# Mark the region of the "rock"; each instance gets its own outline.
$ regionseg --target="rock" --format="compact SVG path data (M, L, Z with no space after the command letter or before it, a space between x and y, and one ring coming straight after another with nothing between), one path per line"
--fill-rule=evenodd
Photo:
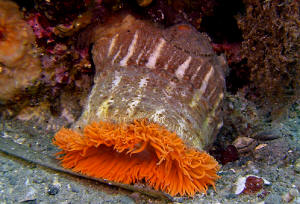
M51 195L55 195L59 193L59 186L50 184L48 188L48 194Z
M298 158L295 162L294 166L294 170L298 173L300 173L300 158Z
M34 203L36 202L37 194L37 190L34 188L33 187L29 187L25 194L24 199L22 199L18 202L25 203L29 203L27 202Z
M32 182L33 180L33 183L40 184L47 182L49 180L45 177L35 177L37 178L33 178Z
M16 185L18 180L19 179L14 176L11 176L7 179L9 179L9 184L12 185Z
M291 190L283 195L282 194L282 199L283 201L288 203L289 202L293 201L295 198L299 196L299 193L297 189L291 189Z
M242 153L251 152L254 148L257 142L252 138L246 137L238 137L233 143L233 144L237 149L239 153Z
M78 187L76 185L72 184L69 186L71 187L71 191L77 193L80 191Z
M282 202L282 198L277 194L269 194L271 195L267 196L268 197L264 200L265 204L281 204Z
M227 199L232 199L237 198L237 195L233 193L231 193L227 195L226 196Z
M288 151L290 150L289 146L287 142L281 138L279 139L278 139L270 141L267 141L264 143L268 145L266 145L260 146L255 148L254 154L254 158L258 161L260 161L266 164L270 165L274 164L278 164L278 166L283 165L288 159Z
M270 130L266 130L258 132L255 134L251 136L253 137L260 140L272 140L277 139L281 137L282 137L282 133L277 129L273 128L275 129Z

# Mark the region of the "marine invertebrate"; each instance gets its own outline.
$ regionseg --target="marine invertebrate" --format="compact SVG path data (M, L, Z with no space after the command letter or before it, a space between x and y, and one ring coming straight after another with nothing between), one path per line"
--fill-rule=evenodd
M75 171L86 173L90 176L103 178L124 183L133 183L144 180L151 186L157 190L164 190L172 195L181 194L194 195L198 190L203 192L207 190L207 185L214 185L214 180L218 178L215 171L218 169L217 162L210 157L207 153L198 151L194 149L186 147L181 139L174 133L170 132L165 128L153 123L148 123L144 120L140 120L128 125L124 124L118 125L106 122L94 123L85 127L83 135L77 134L67 129L62 129L56 136L55 144L64 150L58 154L67 154L62 159L63 166L67 168L71 168Z
M216 173L219 167L216 161L202 149L211 144L218 130L222 126L221 105L224 94L224 70L226 66L224 58L215 55L207 37L199 33L191 26L183 24L164 29L128 15L124 17L119 17L95 30L95 41L92 52L96 70L94 85L82 114L78 121L73 125L72 130L62 129L54 136L54 143L62 149L62 165L75 171L89 175L126 183L131 183L144 180L150 186L156 189L162 190L172 195L193 195L197 192L205 192L209 184L213 185L218 177Z
M32 82L39 77L40 71L40 62L37 56L37 52L33 47L35 39L32 31L29 25L23 20L16 4L10 1L4 1L0 0L0 69L0 100L3 101L10 100L18 91L23 90L34 83Z

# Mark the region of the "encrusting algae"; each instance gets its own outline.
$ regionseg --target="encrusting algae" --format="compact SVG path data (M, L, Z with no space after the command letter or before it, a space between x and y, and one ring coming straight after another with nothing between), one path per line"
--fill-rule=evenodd
M41 70L41 64L38 55L38 50L34 47L35 39L34 34L30 26L22 19L22 15L16 3L9 1L0 0L0 88L0 103L4 103L8 100L12 100L17 93L23 91L28 87L34 84L34 81L40 76Z
M218 131L222 124L221 106L225 87L224 72L226 65L225 58L215 55L206 36L198 32L190 26L183 24L163 29L145 21L139 20L130 15L113 20L95 30L92 53L96 71L93 87L81 116L71 129L62 128L55 136L53 143L63 150L59 153L62 166L90 176L128 184L143 182L155 189L164 191L173 196L178 195L187 195L192 196L199 192L206 192L208 186L213 185L218 178L217 172L219 168L218 163L203 150L213 142Z

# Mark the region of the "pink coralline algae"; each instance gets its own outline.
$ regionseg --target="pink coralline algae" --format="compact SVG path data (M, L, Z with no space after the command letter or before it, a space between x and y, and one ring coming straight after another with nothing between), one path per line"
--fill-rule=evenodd
M44 39L42 38L48 39L47 41L48 43L54 41L53 38L53 27L50 27L49 24L45 18L39 13L35 13L30 16L27 21L28 23L32 28L37 39Z
M43 69L42 73L43 77L41 81L50 91L55 98L57 91L66 85L74 85L80 88L86 87L85 83L80 82L82 78L86 78L86 73L90 74L92 72L89 58L88 47L79 48L77 45L77 34L74 34L81 28L87 25L90 21L90 12L78 15L73 21L69 20L66 22L55 21L46 14L46 11L40 10L42 11L35 11L28 13L26 18L28 23L32 28L38 45L42 53L41 61Z

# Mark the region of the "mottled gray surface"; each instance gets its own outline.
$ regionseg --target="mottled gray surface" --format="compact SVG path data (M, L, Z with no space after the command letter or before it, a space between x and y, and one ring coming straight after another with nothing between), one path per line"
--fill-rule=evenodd
M1 203L15 203L19 202L30 203L102 203L134 203L133 199L131 198L123 192L106 186L99 185L95 182L70 176L65 174L62 174L13 158L3 154L0 154L0 197Z

